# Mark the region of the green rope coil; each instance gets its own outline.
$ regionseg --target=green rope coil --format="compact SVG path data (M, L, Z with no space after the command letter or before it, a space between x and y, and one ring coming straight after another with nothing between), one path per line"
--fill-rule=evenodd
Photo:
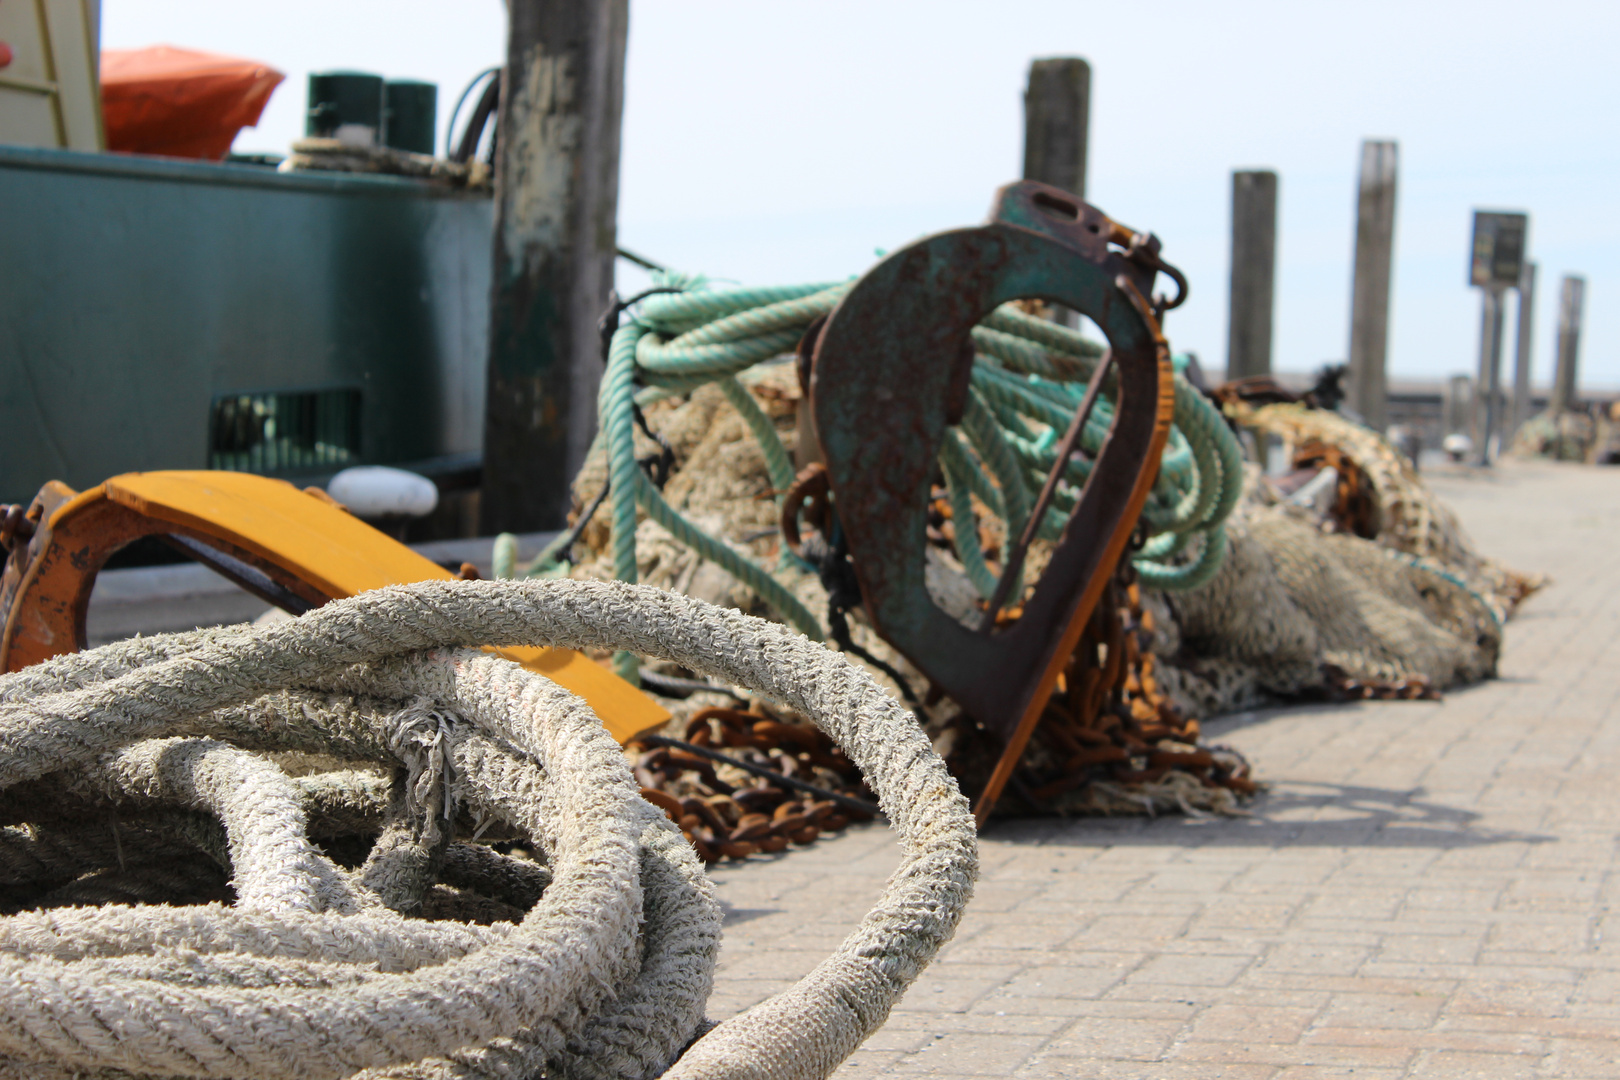
M818 622L796 597L765 568L690 523L671 506L643 472L634 452L634 400L638 346L648 330L635 322L616 331L610 345L608 366L600 388L599 412L608 443L612 537L615 577L633 583L638 577L636 558L636 510L638 506L682 543L737 578L807 637L818 640L823 636ZM615 665L621 675L634 679L639 662L632 654L621 653L615 656ZM784 453L780 464L789 483L792 475ZM770 424L755 404L754 411L766 426ZM736 392L748 393L738 384Z
M647 297L612 338L600 395L600 432L609 460L613 568L622 581L637 579L635 536L638 508L699 554L729 572L798 630L815 639L823 637L819 622L767 567L699 529L668 504L637 463L634 450L634 406L715 382L761 447L777 499L794 481L793 463L772 422L737 375L793 350L812 320L831 311L852 286L852 281L766 288L713 289L701 278L669 274L658 280L684 290ZM1035 317L1010 304L992 310L971 333L976 355L964 421L943 443L939 460L955 525L954 551L978 593L990 597L998 574L980 546L975 514L984 511L1000 519L1009 541L1019 535L1056 457L1056 448L1105 349L1076 330ZM1243 455L1221 413L1179 374L1175 378L1173 424L1142 519L1150 540L1132 557L1144 586L1183 591L1205 585L1220 567L1227 546L1223 525L1241 494ZM1110 374L1079 438L1082 455L1069 462L1037 536L1052 541L1060 535L1115 421L1118 379ZM497 574L515 574L515 549L497 547ZM635 658L623 654L615 661L621 673L635 677Z

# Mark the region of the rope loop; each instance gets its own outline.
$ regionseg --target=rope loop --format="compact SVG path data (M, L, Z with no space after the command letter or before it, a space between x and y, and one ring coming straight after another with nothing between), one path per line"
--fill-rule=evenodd
M643 586L560 581L439 581L374 590L278 624L133 639L0 677L0 858L9 890L27 880L49 906L55 878L142 890L132 901L22 912L0 920L0 1076L292 1079L549 1076L825 1078L887 1015L889 1008L954 930L976 874L976 836L966 802L911 716L848 659L779 625ZM880 902L828 961L797 985L697 1040L719 943L719 912L697 859L673 823L641 799L621 751L581 699L476 645L618 649L659 656L787 703L812 718L864 771L902 840L903 862ZM235 904L166 905L191 869L214 859L234 874ZM376 839L362 867L344 870L309 839L361 821ZM518 910L485 926L431 915L455 898L458 881ZM493 821L538 845L545 865L520 862L454 836ZM277 764L288 752L340 760L314 777L291 777ZM131 821L103 843L61 840L112 813Z

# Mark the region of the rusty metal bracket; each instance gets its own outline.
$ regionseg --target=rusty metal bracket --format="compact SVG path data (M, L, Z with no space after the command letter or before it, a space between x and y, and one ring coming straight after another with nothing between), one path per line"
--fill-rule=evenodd
M1149 492L1172 419L1173 376L1156 311L1142 303L1162 265L1156 239L1124 228L1066 192L1030 181L1000 189L989 224L928 237L890 255L864 276L834 310L815 340L810 376L811 407L839 518L847 536L867 613L878 632L1003 743L1004 751L975 808L982 825L1008 780L1064 665L1123 552ZM1084 313L1102 330L1112 351L1118 386L1116 418L1052 558L1018 620L986 636L960 623L933 604L924 585L927 506L942 441L964 407L973 359L971 328L1001 303L1037 297Z
M332 598L262 556L196 527L151 516L109 494L105 485L81 494L52 480L38 493L25 518L37 523L26 545L19 542L9 556L0 580L0 671L14 671L59 654L86 648L86 614L96 575L113 552L144 536L159 536L263 600L299 614L323 604Z

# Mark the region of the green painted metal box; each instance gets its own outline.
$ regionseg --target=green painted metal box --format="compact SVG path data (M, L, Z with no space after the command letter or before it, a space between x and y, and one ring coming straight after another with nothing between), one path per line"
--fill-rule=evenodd
M80 489L129 470L220 467L311 478L359 462L464 469L478 458L482 445L492 225L490 198L390 177L278 172L259 167L0 146L0 501L26 502L44 481L58 478Z

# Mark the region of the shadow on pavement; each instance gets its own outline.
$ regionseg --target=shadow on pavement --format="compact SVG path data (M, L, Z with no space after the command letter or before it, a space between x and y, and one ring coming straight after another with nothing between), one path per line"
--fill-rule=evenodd
M1246 806L1242 817L1164 815L1156 818L1030 818L993 820L984 835L991 840L1062 845L1155 844L1197 847L1222 845L1417 848L1462 848L1505 843L1543 843L1555 840L1555 836L1477 826L1480 814L1423 799L1424 789L1398 789L1282 780Z

